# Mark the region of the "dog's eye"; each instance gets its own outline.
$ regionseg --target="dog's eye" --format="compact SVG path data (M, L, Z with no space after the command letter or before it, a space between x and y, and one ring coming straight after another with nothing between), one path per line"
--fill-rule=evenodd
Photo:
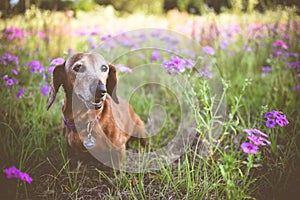
M73 69L76 73L81 73L85 71L85 69L84 65L80 64L78 64L74 66Z
M105 65L103 65L102 64L101 69L102 72L106 72L108 69L109 68Z

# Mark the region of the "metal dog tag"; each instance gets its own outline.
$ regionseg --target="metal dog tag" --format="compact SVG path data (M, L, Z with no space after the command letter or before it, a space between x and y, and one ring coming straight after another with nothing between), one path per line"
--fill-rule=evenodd
M93 136L89 136L83 141L83 145L84 145L86 149L91 149L95 146L96 142L96 140Z
M83 145L87 148L85 149L91 149L95 146L96 142L96 140L92 135L92 130L95 122L94 121L89 123L88 122L87 130L88 134L86 139L83 141Z

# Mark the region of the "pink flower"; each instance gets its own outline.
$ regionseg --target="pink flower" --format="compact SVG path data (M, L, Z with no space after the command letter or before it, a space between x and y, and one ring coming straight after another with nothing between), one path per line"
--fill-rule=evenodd
M38 37L42 39L46 38L46 36L44 32L42 31L38 31L37 34Z
M11 167L10 167L6 169L4 169L4 173L5 173L8 179L15 178L19 179L26 182L30 184L32 182L32 178L26 173L25 172L21 172L20 170L13 166Z
M22 30L22 29L12 26L9 27L4 30L4 38L8 40L21 39L22 39L24 34Z
M278 40L274 42L273 45L275 47L279 47L283 49L288 49L288 47L286 43L282 40Z
M63 58L56 58L52 60L50 64L50 66L54 66L63 64L65 61L65 59Z
M255 129L246 129L244 130L248 135L248 139L253 143L258 146L262 145L262 146L266 145L270 145L271 143L268 139L268 135L264 133L259 130Z
M241 147L245 153L250 154L248 153L253 154L257 154L258 150L259 150L258 146L255 145L250 143L245 142L241 144Z
M185 71L187 69L191 69L194 65L194 61L187 59L181 58L177 56L171 56L171 59L163 62L161 65L162 67L166 69L166 71L170 74L177 73L181 73Z

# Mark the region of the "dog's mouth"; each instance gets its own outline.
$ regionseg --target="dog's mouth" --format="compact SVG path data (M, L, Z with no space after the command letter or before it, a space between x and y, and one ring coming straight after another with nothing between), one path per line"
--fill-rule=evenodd
M80 95L78 95L79 99L83 102L84 102L87 108L91 110L98 110L102 108L104 100L105 100L105 97L99 98L95 98L95 100L91 101L86 100Z
M103 104L102 105L102 101L98 103L94 102L88 102L86 101L85 103L87 108L91 110L97 110L101 109Z

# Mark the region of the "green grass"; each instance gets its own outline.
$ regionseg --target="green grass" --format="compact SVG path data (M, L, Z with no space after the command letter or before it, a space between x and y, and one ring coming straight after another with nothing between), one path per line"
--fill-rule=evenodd
M144 151L156 151L170 142L181 125L196 136L191 143L177 159L168 165L158 161L161 169L145 173L125 173L121 176L115 171L103 171L96 163L80 164L73 169L67 155L66 142L62 135L62 120L61 105L63 101L62 89L51 109L47 113L45 107L48 99L39 92L41 86L52 79L44 80L41 74L30 74L27 63L33 60L38 60L47 68L54 57L65 57L69 47L77 51L89 51L89 45L86 40L88 36L71 36L63 33L65 23L70 23L73 29L80 30L93 13L79 14L82 18L66 22L61 13L30 11L26 16L26 22L21 24L22 16L7 20L7 26L12 25L33 31L44 30L47 38L26 37L22 40L7 41L1 38L0 56L7 52L19 57L19 66L1 64L1 78L5 73L12 77L11 69L17 67L19 84L7 89L2 79L0 90L0 122L1 138L0 142L1 162L1 170L14 165L21 170L27 172L33 179L32 183L28 184L16 179L7 179L4 173L0 174L1 195L7 198L24 199L181 199L276 199L287 197L290 185L299 183L299 178L292 182L299 167L299 155L298 147L300 122L299 113L299 91L294 92L292 88L299 83L299 77L294 77L298 72L292 69L286 69L286 61L299 61L299 57L286 60L282 58L272 58L272 43L287 34L290 38L289 52L299 52L299 34L296 29L281 32L277 35L272 33L272 28L267 27L262 41L252 40L244 29L235 36L228 49L222 50L217 45L223 35L218 35L214 41L205 41L215 48L216 54L210 57L199 58L199 71L207 65L211 65L215 71L220 73L220 79L197 78L195 70L183 73L184 80L188 80L191 87L182 91L173 89L170 84L175 76L160 72L143 71L147 76L146 81L158 78L165 81L168 87L155 84L146 84L138 88L132 94L128 94L126 88L135 84L140 78L141 73L123 74L119 71L120 81L124 84L119 87L119 95L126 98L147 125L159 124L155 135L149 139L149 147ZM268 25L275 25L275 29L286 23L299 24L299 17L289 11L279 11L262 14L204 16L200 20L207 20L208 25L220 26L233 23L241 25L264 23ZM269 134L272 144L261 148L256 155L244 153L240 147L241 143L247 140L245 128L255 128ZM131 16L125 19L105 16L108 22L116 25L112 33L125 21L133 29L140 26L145 21L156 25L159 18L164 24L167 18L140 16L139 20ZM290 121L288 126L270 129L265 126L264 112L281 109ZM118 58L115 62L131 66L147 66L149 60L136 57L136 52ZM273 70L262 77L261 66L271 65ZM16 92L24 86L26 91L20 100L15 97ZM185 104L189 106L191 116L185 119L185 110L181 110ZM141 149L138 143L133 142L127 146L136 151ZM196 122L196 127L186 127L192 118ZM249 52L242 49L245 43L253 49ZM145 58L150 57L152 51L144 49ZM149 64L158 67L162 61L154 61ZM93 27L98 21L92 20L89 27ZM95 41L100 41L100 36L92 36ZM106 23L102 21L98 23L107 29ZM34 17L31 12L37 12L38 18ZM101 32L102 36L106 36L109 32ZM177 104L184 98L183 104ZM164 61L168 53L164 53ZM204 24L197 24L201 28Z

